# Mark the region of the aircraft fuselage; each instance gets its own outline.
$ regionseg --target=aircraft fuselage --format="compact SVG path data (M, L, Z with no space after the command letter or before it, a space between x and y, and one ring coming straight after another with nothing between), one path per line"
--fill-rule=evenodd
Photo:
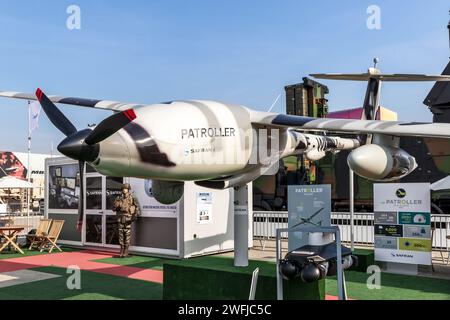
M91 163L99 172L107 175L182 181L199 181L234 175L267 166L285 156L293 153L297 145L295 134L286 129L276 130L267 130L253 126L251 122L251 110L241 106L209 101L191 101L187 102L175 102L168 104L156 104L135 109L136 119L112 136L101 142L97 159Z

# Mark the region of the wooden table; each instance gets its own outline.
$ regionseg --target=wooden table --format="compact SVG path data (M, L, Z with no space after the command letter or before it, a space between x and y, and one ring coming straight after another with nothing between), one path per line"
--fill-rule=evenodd
M7 240L0 248L0 252L2 252L6 247L11 246L13 247L22 254L24 254L20 247L16 244L15 240L16 240L19 233L23 231L27 227L23 226L8 226L6 227L0 227L0 236L2 236Z

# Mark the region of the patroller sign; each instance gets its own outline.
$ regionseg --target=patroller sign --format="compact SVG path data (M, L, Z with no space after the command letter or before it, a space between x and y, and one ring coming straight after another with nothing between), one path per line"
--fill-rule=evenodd
M307 226L315 226L326 227L331 226L331 185L317 185L313 186L309 185L303 186L288 186L288 207L289 215L288 222L289 228L299 224L303 224ZM308 244L308 235L300 232L289 232L289 252Z
M426 183L407 183L405 184L374 184L374 221L375 249L375 259L379 261L410 264L425 265L431 265L432 251L430 204L430 184Z

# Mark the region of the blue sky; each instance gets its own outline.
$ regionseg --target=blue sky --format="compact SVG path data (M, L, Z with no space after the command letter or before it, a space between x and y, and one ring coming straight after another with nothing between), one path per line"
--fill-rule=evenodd
M256 109L267 110L286 85L298 82L309 73L324 72L365 72L375 56L381 59L380 68L387 73L441 73L449 58L447 25L449 5L448 0L418 1L345 0L341 1L293 1L238 0L216 1L211 0L97 1L73 0L10 1L0 0L0 90L32 92L39 86L48 94L53 94L143 103L183 99L211 99L243 104ZM415 84L389 84L384 86L382 104L398 112L401 120L431 121L431 114L422 103L432 83ZM27 103L0 99L0 150L27 151ZM332 111L361 105L364 96L365 84L327 81L331 93L329 97ZM33 152L49 153L52 140L56 146L63 137L42 114L39 129L33 133ZM63 110L79 129L108 117L109 112L63 106ZM66 29L67 7L76 3L81 9L81 30ZM369 30L366 25L368 5L379 5L381 12L381 30ZM284 94L274 111L284 112L285 99Z

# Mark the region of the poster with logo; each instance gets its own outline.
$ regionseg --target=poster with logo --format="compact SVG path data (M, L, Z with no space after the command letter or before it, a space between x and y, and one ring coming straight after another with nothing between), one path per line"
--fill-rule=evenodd
M147 180L143 179L131 178L130 182L133 194L138 200L141 207L141 213L143 217L153 217L170 218L174 218L178 217L179 207L179 202L171 205L165 205L160 203L154 198L152 190L152 180Z
M79 200L79 175L78 173L79 169L77 164L66 164L62 165L49 166L48 191L48 208L51 210L58 210L62 209L67 210L75 210L78 208ZM95 209L89 205L93 203L89 202L92 198L90 193L96 188L91 184L92 180L87 180L87 209ZM97 187L101 195L101 185ZM100 201L100 207L101 205L101 199Z
M197 194L197 223L200 224L210 224L212 221L212 202L213 194L210 192L200 192L198 193Z
M331 185L308 185L306 186L289 186L288 191L288 207L289 215L288 222L289 228L299 224L303 224L307 226L317 226L326 227L331 226ZM308 244L308 234L297 232L289 232L289 252Z
M375 260L379 261L421 265L431 265L432 251L430 203L430 184L426 183L407 183L403 184L374 184L374 224L375 246Z

